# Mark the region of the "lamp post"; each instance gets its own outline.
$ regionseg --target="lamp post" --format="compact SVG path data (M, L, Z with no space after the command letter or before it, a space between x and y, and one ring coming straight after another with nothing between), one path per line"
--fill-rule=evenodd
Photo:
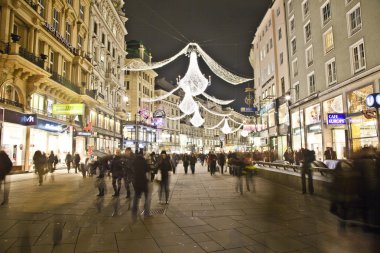
M285 98L287 102L288 116L288 139L289 137L288 142L288 147L290 147L293 151L292 138L292 119L290 109L291 97L290 95L286 95Z
M113 100L113 121L114 119L113 126L113 155L115 152L115 148L116 132L116 112L117 106ZM121 89L121 87L118 87L115 92L115 98L116 98L118 93ZM124 102L127 101L127 97L124 95L122 98L122 99Z

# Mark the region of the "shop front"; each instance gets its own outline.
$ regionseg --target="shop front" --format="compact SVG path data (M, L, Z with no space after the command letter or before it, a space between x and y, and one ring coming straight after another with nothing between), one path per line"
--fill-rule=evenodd
M374 93L373 85L369 85L359 89L355 90L347 94L348 102L348 115L347 115L349 126L349 132L351 144L351 151L354 152L360 151L363 147L371 147L378 148L379 143L378 141L377 122L376 117L366 113L367 109L366 104L366 97L370 94Z
M133 151L139 150L143 150L146 152L158 151L158 144L155 142L157 141L156 134L157 129L146 125L131 124L127 124L123 126L123 133L122 131L123 139L123 148L131 147Z
M346 128L347 124L346 115L343 111L343 101L342 94L333 98L327 100L323 102L323 130L324 148L324 152L328 148L332 148L332 151L336 151L337 159L342 159L347 158L347 141Z
M303 114L303 110L297 110L291 113L292 121L291 129L292 133L292 146L293 144L292 150L296 151L301 149L305 147L304 138L304 129Z
M322 134L321 119L320 108L321 110L320 104L316 104L305 109L305 113L306 135L306 139L307 149L315 151L316 159L322 162L323 158L323 141Z

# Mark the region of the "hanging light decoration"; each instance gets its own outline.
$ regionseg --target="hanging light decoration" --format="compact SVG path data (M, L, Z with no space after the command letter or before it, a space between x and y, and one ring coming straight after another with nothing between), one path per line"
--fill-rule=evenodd
M196 51L191 51L190 54L190 61L188 69L184 77L178 82L179 86L186 92L190 92L191 96L196 96L201 94L205 91L208 86L210 82L204 76L200 71L197 59L197 55Z
M190 93L187 93L186 91L184 98L181 102L178 107L184 114L189 115L193 113L194 113L195 109L196 109L197 105Z
M242 137L247 137L249 133L250 132L246 130L242 130L240 133Z
M228 120L229 119L225 118L224 125L221 129L221 130L224 134L228 134L231 133L232 130L228 124Z
M199 110L199 109L198 105L197 108L196 108L194 113L193 116L190 121L192 125L196 127L200 127L205 121L202 117Z

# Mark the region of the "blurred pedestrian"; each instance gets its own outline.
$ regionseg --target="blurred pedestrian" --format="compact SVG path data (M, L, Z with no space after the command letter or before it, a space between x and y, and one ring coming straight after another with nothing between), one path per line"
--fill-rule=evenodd
M80 164L81 158L79 154L77 153L75 153L74 158L73 165L75 169L75 173L77 173L79 168L80 168Z
M195 153L191 153L191 155L189 161L192 174L196 173L195 172L195 165L197 161L197 157L196 157Z
M121 152L120 149L117 149L115 154L111 162L112 183L112 184L114 191L113 197L118 197L120 192L121 186L121 181L123 177L123 172L124 162L121 156Z
M45 174L45 170L46 158L41 152L42 151L38 150L34 153L33 160L35 166L35 170L37 171L39 178L39 186L42 186L43 180L43 175Z
M226 157L224 153L225 152L222 152L218 154L218 163L220 167L220 173L223 174L224 168L224 166L226 162Z
M58 156L56 155L54 155L54 161L53 166L54 172L56 169L56 167L59 161Z
M302 193L306 195L306 174L308 177L308 189L310 194L314 193L313 183L313 179L312 162L316 161L315 153L314 151L306 149L304 149L302 154L303 158L303 163L301 169L302 192Z
M215 174L216 168L217 158L213 151L210 151L208 155L208 163L210 170L210 174L213 175Z
M133 181L134 173L134 168L133 164L134 162L135 156L133 153L131 148L127 147L125 151L125 157L124 155L125 162L123 165L123 177L125 188L127 193L126 198L130 198L131 194L131 185Z
M53 173L55 168L54 167L54 162L55 158L54 153L52 150L48 158L48 169L50 173Z
M2 150L0 150L0 193L2 185L4 185L4 195L3 200L0 205L4 205L8 204L9 198L9 182L7 185L6 178L6 174L7 176L10 172L12 168L13 164L6 152Z
M154 180L154 178L157 173L157 161L155 152L153 152L147 157L147 161L149 168L150 166L150 181L153 182Z
M293 164L294 162L294 154L291 148L289 147L288 147L284 154L284 157L285 161L289 162L289 164Z
M184 171L186 175L188 171L188 167L190 162L190 158L188 154L184 154L182 161L183 160Z
M163 150L162 152L161 150L161 155L158 162L158 170L160 170L161 174L161 179L159 193L159 202L163 204L162 197L164 191L165 193L165 204L168 204L169 194L169 171L172 171L172 165L170 161L170 157L167 155L165 150Z
M70 172L71 164L73 160L72 156L69 151L66 156L65 161L67 167L68 173Z
M148 174L150 170L149 166L147 162L144 158L141 150L140 152L136 157L133 162L133 167L135 168L134 173L133 184L135 192L134 199L132 205L132 218L135 220L137 216L138 207L139 205L139 201L143 193L144 193L145 200L144 207L144 215L149 217L150 213L150 199L148 185L149 180L148 179Z

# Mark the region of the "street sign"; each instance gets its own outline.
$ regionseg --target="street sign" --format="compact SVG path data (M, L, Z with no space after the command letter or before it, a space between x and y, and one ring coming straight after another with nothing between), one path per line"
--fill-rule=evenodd
M52 107L52 114L57 115L84 115L84 112L85 108L84 104L53 104Z
M257 107L241 107L240 111L243 112L256 112L257 111Z
M366 103L367 107L380 107L380 93L375 93L373 94L369 94L366 98Z
M330 125L342 125L346 124L346 115L341 113L328 113L327 124Z

